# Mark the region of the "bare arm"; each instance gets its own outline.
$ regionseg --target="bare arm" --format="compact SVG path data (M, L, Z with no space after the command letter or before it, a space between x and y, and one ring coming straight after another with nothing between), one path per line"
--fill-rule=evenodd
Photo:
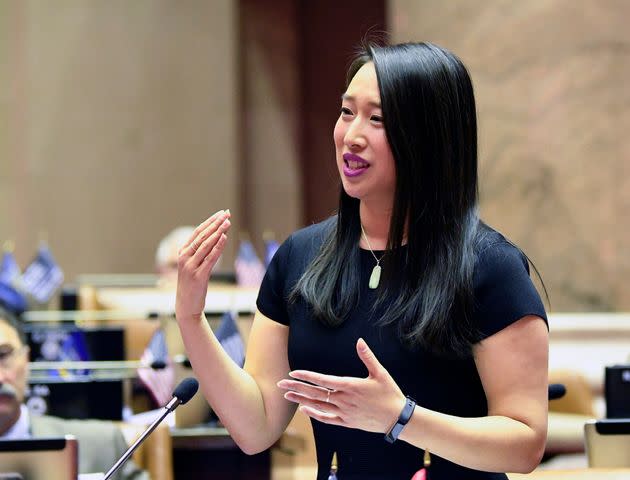
M229 212L218 212L198 227L179 253L176 316L186 350L205 397L239 446L244 452L252 454L266 449L278 439L290 421L296 408L285 400L275 384L287 376L289 369L287 357L288 328L256 312L248 344L245 369L238 367L225 352L211 330L203 313L209 276L226 243L229 226Z
M523 318L482 342L474 350L475 360L488 402L488 416L479 418L464 418L447 415L417 407L411 420L399 438L462 465L479 470L504 472L529 472L537 466L544 451L547 429L547 411L548 333L545 325L537 316Z
M276 386L277 382L286 377L289 371L287 351L288 327L269 319L257 310L248 343L245 368L242 369L235 364L222 348L203 317L180 327L186 350L205 397L241 449L248 454L258 453L273 445L285 430L296 410L294 404L285 400L281 390Z

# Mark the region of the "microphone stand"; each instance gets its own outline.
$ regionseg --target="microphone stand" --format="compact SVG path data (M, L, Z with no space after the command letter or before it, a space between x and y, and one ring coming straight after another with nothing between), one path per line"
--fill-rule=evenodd
M149 434L157 427L159 423L181 403L180 399L174 396L164 408L164 411L159 418L157 418L127 450L124 454L110 469L103 478L103 480L108 480L128 459Z

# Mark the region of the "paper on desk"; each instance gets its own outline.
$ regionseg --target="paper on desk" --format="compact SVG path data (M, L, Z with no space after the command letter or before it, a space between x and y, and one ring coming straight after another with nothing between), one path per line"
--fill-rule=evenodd
M78 476L78 480L100 480L104 478L104 473L98 472L100 473L93 473L79 474Z

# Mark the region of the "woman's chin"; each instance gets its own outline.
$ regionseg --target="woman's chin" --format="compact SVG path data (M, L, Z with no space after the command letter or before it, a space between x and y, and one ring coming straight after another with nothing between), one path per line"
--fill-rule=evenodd
M356 199L361 200L365 194L364 189L360 188L356 185L351 184L345 181L342 181L342 185L345 193L352 198Z
M350 197L355 199L360 200L362 199L362 195L358 192L352 190L344 189L345 193Z

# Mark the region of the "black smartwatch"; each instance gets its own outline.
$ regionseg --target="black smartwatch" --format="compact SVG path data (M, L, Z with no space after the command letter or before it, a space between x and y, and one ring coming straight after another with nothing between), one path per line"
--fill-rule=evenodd
M416 406L416 401L407 395L405 405L402 410L396 423L392 427L385 435L385 440L389 443L394 443L397 439L401 432L412 416Z

